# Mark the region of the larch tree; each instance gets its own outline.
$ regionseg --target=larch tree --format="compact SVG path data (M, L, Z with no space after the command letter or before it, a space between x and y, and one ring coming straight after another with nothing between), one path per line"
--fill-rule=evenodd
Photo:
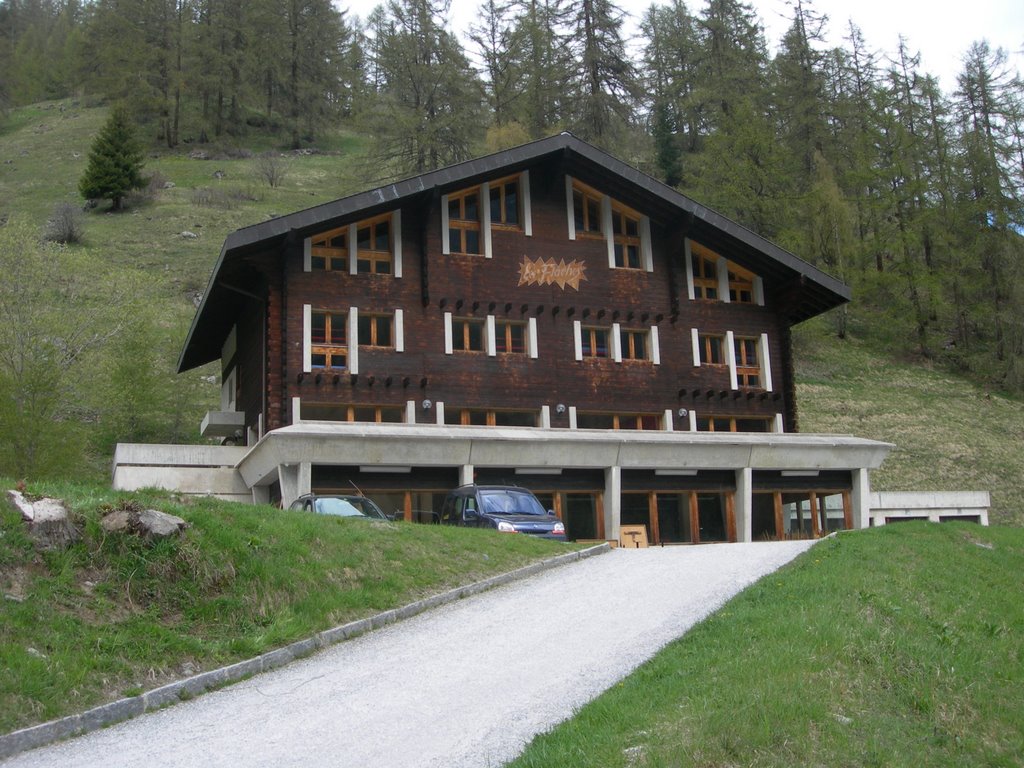
M575 0L569 6L570 45L574 54L573 69L571 79L575 101L572 109L571 128L580 138L610 149L633 124L635 107L640 92L636 72L626 52L622 32L624 12L609 0Z
M386 175L420 173L469 158L473 144L483 139L482 88L456 38L444 25L447 2L432 0L390 0L386 17L377 21L375 32L383 38L375 41L375 66L381 85L374 111L369 115L369 126L377 138L372 155L378 172Z

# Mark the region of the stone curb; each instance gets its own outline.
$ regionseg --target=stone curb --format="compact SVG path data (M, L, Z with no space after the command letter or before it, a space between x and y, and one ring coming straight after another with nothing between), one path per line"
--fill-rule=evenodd
M587 549L564 554L471 584L453 589L406 605L320 632L315 635L253 658L177 681L138 695L99 706L81 713L0 735L0 761L29 750L106 727L163 707L196 697L206 692L285 665L293 661L310 655L321 649L414 616L432 609L559 566L610 551L609 544L601 544Z

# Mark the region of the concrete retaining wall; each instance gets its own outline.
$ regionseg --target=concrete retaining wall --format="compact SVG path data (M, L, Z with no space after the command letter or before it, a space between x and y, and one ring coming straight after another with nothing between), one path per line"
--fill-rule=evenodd
M990 506L990 494L986 491L969 491L967 492L875 492L870 494L869 508L872 526L884 525L888 523L916 519L926 519L936 523L953 519L968 520L988 525L988 513Z
M252 492L245 484L236 467L249 449L236 446L127 444L119 444L115 450L112 484L116 490L134 490L151 487L197 495L209 495L228 500L252 503Z

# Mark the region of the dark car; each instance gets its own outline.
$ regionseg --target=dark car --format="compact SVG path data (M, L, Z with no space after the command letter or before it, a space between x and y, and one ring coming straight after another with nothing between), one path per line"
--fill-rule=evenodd
M459 487L448 494L442 507L441 520L443 524L490 528L503 532L528 534L546 538L565 540L565 528L561 520L541 504L530 490L521 487L498 485L491 486L474 484Z
M297 499L289 506L289 510L297 510L310 511L318 514L342 517L366 518L377 520L387 520L385 513L370 499L362 496L354 495L329 495L305 494Z

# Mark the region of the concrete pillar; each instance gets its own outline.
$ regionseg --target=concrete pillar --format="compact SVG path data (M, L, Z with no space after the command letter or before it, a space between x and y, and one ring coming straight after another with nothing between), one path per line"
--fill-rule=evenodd
M621 513L621 467L615 466L605 469L604 516L605 539L618 540L620 531Z
M308 461L295 464L285 464L277 466L282 499L282 507L286 508L299 497L311 492L311 465Z
M858 468L851 471L852 488L851 499L854 529L861 529L870 527L871 523L870 504L870 487L869 474L867 468Z
M752 496L752 468L745 467L736 470L736 489L734 499L734 507L735 513L737 542L752 542Z
M270 500L269 490L269 486L255 486L251 489L252 497L252 504L268 504Z
M474 481L473 477L475 469L474 465L470 464L460 466L460 477L459 481L460 485L465 485L472 484Z

